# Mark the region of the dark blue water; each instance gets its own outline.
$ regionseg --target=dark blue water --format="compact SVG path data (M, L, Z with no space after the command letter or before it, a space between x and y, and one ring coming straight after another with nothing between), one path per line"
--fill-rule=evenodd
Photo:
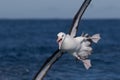
M69 29L71 22L71 20L0 20L0 80L31 80L45 61L58 47L56 41L56 36L58 32L62 31L67 33ZM94 50L91 56L90 57L92 61L92 66L93 67L88 70L86 70L81 62L76 62L72 56L66 53L66 54L62 56L59 61L56 62L52 68L48 73L45 78L45 80L120 80L120 20L83 20L80 25L79 30L77 35L79 35L83 32L88 33L91 35L96 33L100 33L102 38L98 44L94 44L93 46Z

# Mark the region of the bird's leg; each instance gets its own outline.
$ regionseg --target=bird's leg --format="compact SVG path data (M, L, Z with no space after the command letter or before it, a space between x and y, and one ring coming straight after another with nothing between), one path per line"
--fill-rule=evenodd
M73 53L73 55L76 59L76 61L79 60L80 60L80 59L77 53Z
M84 65L87 70L91 67L91 61L90 60L85 58L86 57L82 57L78 55L78 59L82 61Z
M87 70L92 66L91 63L92 62L88 59L84 59L86 60L82 60L82 61L84 65Z
M86 59L84 57L80 56L78 52L76 53L76 57L79 61L80 60Z
M74 52L73 56L76 57L76 61L79 60L85 60L87 58L85 57L81 57L79 54L75 53Z

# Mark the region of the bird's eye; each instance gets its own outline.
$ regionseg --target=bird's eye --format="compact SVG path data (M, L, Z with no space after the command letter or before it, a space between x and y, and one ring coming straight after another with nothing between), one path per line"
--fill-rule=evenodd
M61 36L64 37L64 35Z

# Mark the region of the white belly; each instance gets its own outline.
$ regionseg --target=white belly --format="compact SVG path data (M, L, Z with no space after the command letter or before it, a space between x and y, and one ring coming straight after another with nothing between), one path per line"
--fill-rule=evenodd
M75 41L75 39L71 37L68 35L67 35L62 44L61 49L61 50L66 51L72 52L71 51L73 52L76 51L77 48L79 44Z

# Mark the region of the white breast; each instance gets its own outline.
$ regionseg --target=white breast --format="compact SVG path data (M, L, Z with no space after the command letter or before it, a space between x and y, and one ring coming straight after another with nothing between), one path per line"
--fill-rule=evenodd
M68 51L73 51L77 49L78 44L75 39L68 35L66 35L65 39L63 41L61 48L61 50L67 51L70 52Z

